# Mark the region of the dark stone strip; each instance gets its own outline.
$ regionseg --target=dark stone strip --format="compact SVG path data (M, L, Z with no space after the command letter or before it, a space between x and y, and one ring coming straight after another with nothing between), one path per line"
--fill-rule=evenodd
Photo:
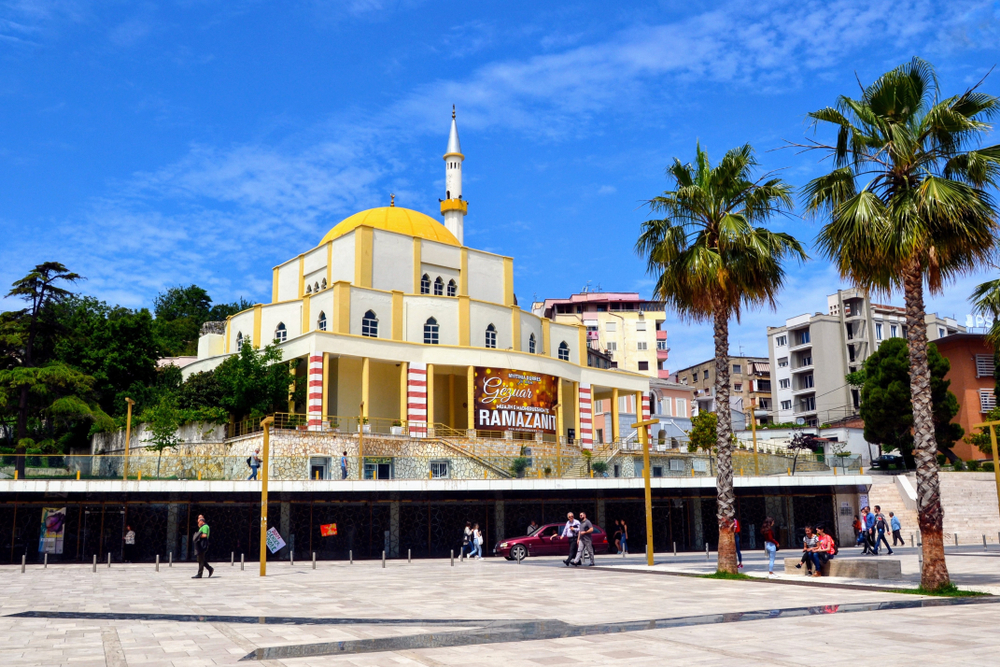
M205 623L318 625L356 625L361 624L384 625L437 625L460 626L480 626L494 622L490 620L420 619L342 618L320 618L263 616L259 617L247 616L179 614L92 612L26 611L5 616L9 618L44 618L74 620L91 620L156 621Z

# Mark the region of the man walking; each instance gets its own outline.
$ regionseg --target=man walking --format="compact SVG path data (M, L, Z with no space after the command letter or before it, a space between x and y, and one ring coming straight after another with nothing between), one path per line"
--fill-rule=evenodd
M258 471L262 461L259 455L261 450L257 449L248 459L248 464L251 469L251 473L247 480L258 480Z
M878 545L875 536L875 514L872 512L870 507L866 507L864 516L865 524L866 543L868 551L871 555L878 555Z
M568 567L577 554L578 544L578 539L577 539L581 524L575 518L573 512L567 514L567 521L559 535L554 535L549 539L553 540L557 537L564 537L568 539L569 550L567 558L563 562Z
M585 513L581 511L580 516L578 540L579 544L577 551L576 557L572 562L574 566L579 566L583 560L589 557L589 566L594 566L594 554L592 541L593 525L587 518Z
M194 551L197 557L199 566L197 574L191 578L202 578L204 569L207 569L209 578L214 574L214 570L207 560L207 556L209 545L209 541L210 529L203 515L198 515L198 529L192 538Z
M348 469L347 452L343 450L342 456L340 462L342 476L342 480L346 480L348 475Z
M876 555L880 544L884 543L888 553L888 555L892 555L893 552L885 536L886 533L889 528L889 525L884 515L882 514L880 506L875 506L875 525L877 533L876 544Z
M899 519L891 511L889 512L891 531L892 529L893 541L893 546L897 546L897 542L903 546L905 546L905 542L900 533L901 527Z

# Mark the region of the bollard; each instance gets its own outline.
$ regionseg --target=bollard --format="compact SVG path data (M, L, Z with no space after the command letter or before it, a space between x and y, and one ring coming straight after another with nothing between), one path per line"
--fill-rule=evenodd
M141 470L138 472L137 481L141 481L142 477L142 472Z
M168 567L172 567L172 552L173 551L169 552L169 558Z
M241 571L245 571L245 556L242 552L241 555Z
M676 542L673 542L673 555L676 556L677 556L677 546Z
M353 565L353 551L351 550L349 550L349 556L350 564Z
M382 569L385 569L386 563L386 553L383 549L382 556Z
M408 549L407 556L408 563L410 563L412 562L411 557L411 549Z
M290 550L289 552L290 560L290 565L293 566L294 566L294 551Z
M312 552L312 569L315 570L316 568L316 552Z
M93 558L92 572L96 573L97 569L97 557L94 553Z
M235 553L233 552L231 552L231 566L234 566L235 564Z
M956 548L958 545L958 540L957 531L954 535L954 540Z
M915 546L915 540L914 535L915 534L911 533L911 548Z
M521 551L519 549L518 553L518 557L517 561L518 565L520 565L522 560L523 560L523 555Z
M787 475L790 476L791 476L791 469L789 466L787 469Z
M26 561L26 554L22 554L21 569L21 573L25 573Z
M111 555L109 551L107 554L107 565L109 569L111 566Z
M16 468L14 471L14 479L15 481L18 480L19 476L19 472Z
M705 547L706 559L706 560L710 560L709 545L706 541Z
M450 557L451 565L453 568L454 564L454 553L453 548L450 552Z
M198 481L201 481L202 477L202 472L200 469L198 472Z
M47 551L44 555L43 562L43 569L47 569L48 552L47 554Z
M79 481L81 477L81 472L82 471L78 470L76 472L76 480Z
M987 551L987 542L985 534L981 537L983 537L983 541L984 551Z
M159 573L160 565L160 555L158 554L156 556L155 567L155 571Z

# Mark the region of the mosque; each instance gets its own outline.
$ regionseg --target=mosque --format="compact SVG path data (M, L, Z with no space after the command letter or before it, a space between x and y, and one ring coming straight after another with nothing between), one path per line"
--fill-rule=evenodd
M185 376L212 369L247 344L257 347L275 342L308 384L307 405L299 406L311 431L326 431L342 416L363 419L365 423L392 423L393 433L417 437L450 434L559 441L590 448L593 444L593 401L607 398L616 411L620 396L633 395L648 410L649 377L640 374L587 366L587 330L581 325L560 323L521 309L514 295L514 259L464 246L463 226L469 207L462 191L463 160L454 109L445 156L446 187L439 209L444 222L395 204L354 213L335 226L312 248L273 268L271 303L257 305L228 318L224 326L202 332L197 361L183 368ZM614 415L614 438L619 419Z

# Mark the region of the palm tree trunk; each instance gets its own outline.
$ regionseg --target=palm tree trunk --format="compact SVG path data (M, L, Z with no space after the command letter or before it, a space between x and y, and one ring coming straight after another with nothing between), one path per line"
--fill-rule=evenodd
M728 349L728 327L729 313L720 300L716 300L714 312L715 376L715 400L717 419L717 515L719 535L717 571L734 574L738 572L733 525L735 515L735 497L733 485L732 452L732 430L730 402L730 369Z
M932 402L927 351L927 339L923 290L923 272L919 261L914 260L904 273L904 294L905 298L911 396L913 411L914 458L916 462L917 498L918 521L922 537L923 567L921 574L921 586L929 591L950 584L943 546L943 515L938 474L937 449L932 411Z

